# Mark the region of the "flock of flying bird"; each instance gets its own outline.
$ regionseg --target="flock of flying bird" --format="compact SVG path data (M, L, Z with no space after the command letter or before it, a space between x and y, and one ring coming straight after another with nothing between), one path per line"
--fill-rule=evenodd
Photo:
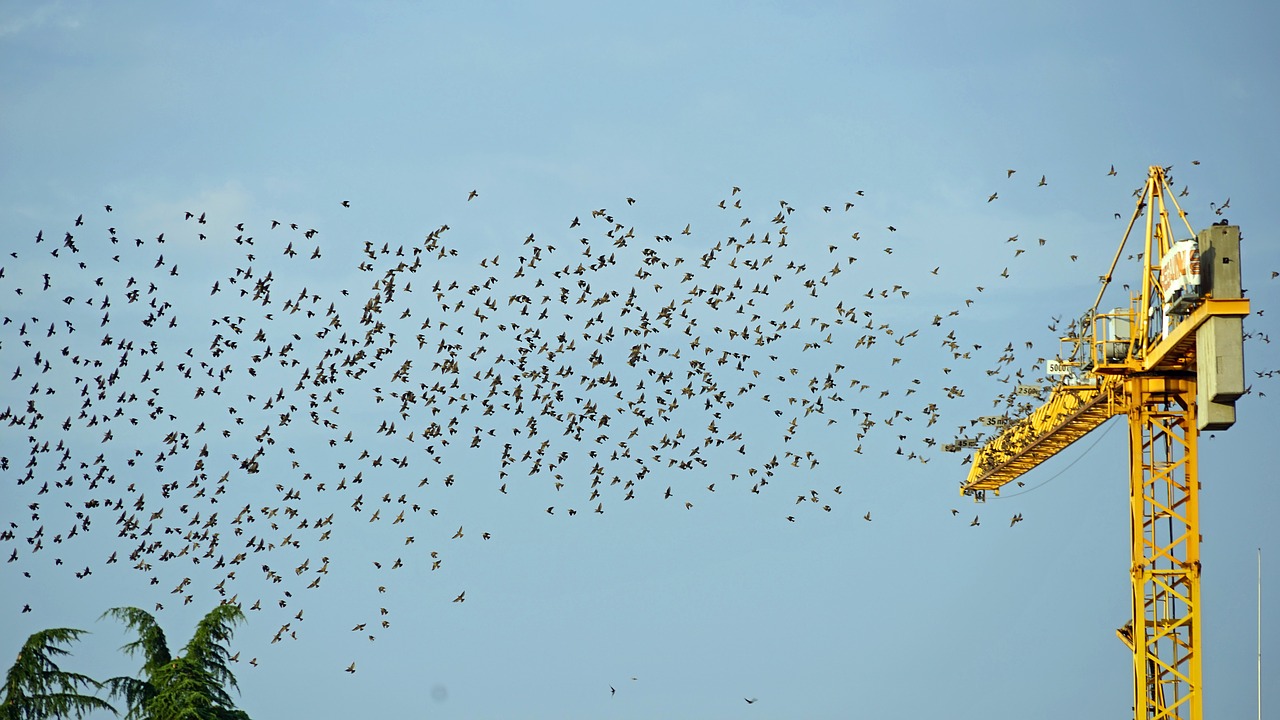
M689 512L713 494L736 491L781 498L789 523L857 501L847 470L855 455L876 453L919 468L958 437L981 432L970 419L947 425L947 406L966 397L960 380L987 377L1009 383L990 412L1015 415L1032 409L1011 385L1037 382L1044 358L1018 368L1014 344L985 348L957 336L958 325L984 288L934 309L925 300L943 267L909 269L920 260L885 243L897 227L792 238L793 212L819 221L834 212L856 214L862 190L833 205L800 210L783 200L762 215L747 210L736 186L717 206L730 232L710 238L691 223L675 233L638 233L622 210L593 209L555 231L528 235L497 251L478 253L443 224L413 243L337 240L303 224L271 220L260 228L193 208L175 229L144 239L116 230L112 205L10 253L1 275L0 369L10 378L0 409L0 478L7 499L0 538L8 575L64 569L83 579L117 562L166 589L176 602L236 601L251 611L274 609L282 621L271 642L298 637L303 593L319 588L340 553L326 551L335 529L369 534L375 591L384 594L401 568L442 569L452 544L496 536L451 495L507 497L555 518L603 515L630 501L660 501ZM392 624L388 607L351 628L371 639ZM891 282L877 265L896 259L909 281ZM1046 246L1010 237L1009 258ZM78 541L78 556L102 554L82 568L62 562ZM818 468L833 454L844 475ZM481 193L470 191L467 208L483 204Z

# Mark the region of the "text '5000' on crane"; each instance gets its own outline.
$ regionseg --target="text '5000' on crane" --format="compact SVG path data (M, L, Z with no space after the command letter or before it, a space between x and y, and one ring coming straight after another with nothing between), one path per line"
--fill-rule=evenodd
M1000 432L976 450L968 478L961 485L961 493L980 502L1118 414L1128 416L1132 617L1117 633L1133 652L1135 718L1146 720L1173 718L1198 720L1202 717L1200 591L1200 545L1197 437L1202 430L1225 430L1235 423L1235 401L1245 392L1242 319L1249 314L1249 301L1241 296L1240 229L1224 220L1195 234L1171 192L1165 168L1153 166L1093 307L1082 316L1066 339L1059 359L1049 364L1048 375L1059 377L1047 401L1024 417L1000 421ZM1130 297L1129 306L1098 312L1101 301L1130 236L1140 221L1145 223L1140 291ZM1191 238L1175 241L1168 202Z

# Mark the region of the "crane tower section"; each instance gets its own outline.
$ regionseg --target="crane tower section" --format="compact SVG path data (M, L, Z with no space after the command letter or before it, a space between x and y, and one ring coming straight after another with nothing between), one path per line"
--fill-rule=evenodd
M961 483L961 493L981 501L1118 414L1127 416L1129 429L1130 544L1132 595L1131 619L1117 631L1133 656L1135 717L1146 720L1202 718L1199 489L1197 441L1200 431L1229 429L1236 421L1235 402L1245 392L1242 320L1250 311L1240 285L1240 229L1224 220L1195 234L1171 192L1165 168L1153 166L1094 304L1062 339L1063 351L1047 370L1058 378L1046 403L1023 417L1006 419L1000 432L975 452L968 478ZM1143 274L1126 307L1098 310L1130 236L1141 221L1144 243L1137 253ZM1169 204L1191 237L1175 242Z

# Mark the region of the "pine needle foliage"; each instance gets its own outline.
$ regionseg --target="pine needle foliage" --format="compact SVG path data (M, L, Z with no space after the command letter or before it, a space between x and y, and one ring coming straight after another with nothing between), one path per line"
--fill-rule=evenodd
M82 689L100 689L102 684L85 675L62 670L54 659L71 654L64 646L77 641L86 631L68 628L54 628L40 631L31 635L19 651L16 661L6 674L4 685L0 690L0 720L43 720L51 718L83 717L91 712L102 710L115 713L115 708L101 698L83 693Z
M165 634L151 614L134 607L113 608L104 614L122 622L139 636L121 649L131 656L140 654L143 659L141 678L117 677L104 682L112 697L123 697L126 707L125 720L249 720L249 715L236 708L227 688L239 689L228 664L231 656L228 645L233 636L234 626L246 618L238 606L226 604L217 606L200 620L191 639L176 658L171 654Z

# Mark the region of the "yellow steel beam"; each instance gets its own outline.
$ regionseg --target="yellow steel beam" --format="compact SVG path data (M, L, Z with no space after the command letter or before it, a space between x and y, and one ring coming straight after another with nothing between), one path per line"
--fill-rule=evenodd
M990 490L998 494L1000 487L1013 481L1096 428L1108 419L1127 410L1123 400L1123 382L1115 377L1100 377L1095 385L1064 385L1054 388L1048 401L1029 415L1006 428L976 451L968 478L961 488L962 494Z
M1148 350L1146 356L1139 361L1142 372L1195 369L1196 331L1212 317L1244 317L1250 313L1250 301L1246 299L1205 299L1186 318L1182 320L1156 345Z
M1131 401L1129 412L1131 457L1130 484L1132 619L1120 634L1133 653L1135 717L1141 720L1201 720L1202 714L1200 591L1200 539L1197 466L1196 393L1194 377L1147 376L1128 378L1126 392Z

